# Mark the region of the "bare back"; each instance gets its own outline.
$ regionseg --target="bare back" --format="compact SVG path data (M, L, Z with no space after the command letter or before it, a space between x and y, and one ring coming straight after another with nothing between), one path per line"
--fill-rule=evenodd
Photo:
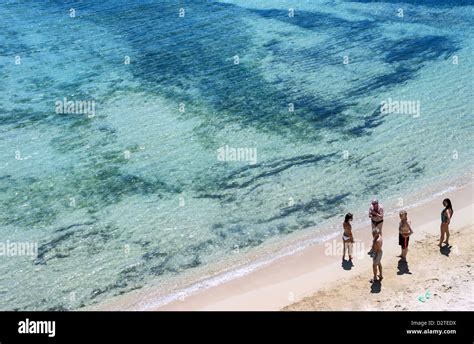
M378 234L378 236L375 240L374 238L373 246L373 250L376 252L382 251L383 239L381 234Z
M350 223L348 222L343 222L344 235L348 237L351 237L352 235L352 227Z

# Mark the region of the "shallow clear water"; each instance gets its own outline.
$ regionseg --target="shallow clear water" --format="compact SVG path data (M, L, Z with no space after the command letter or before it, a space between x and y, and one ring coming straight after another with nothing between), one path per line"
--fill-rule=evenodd
M356 1L302 1L295 4L288 1L154 2L106 1L102 3L48 2L1 2L0 47L0 235L3 241L39 243L38 258L0 256L0 309L75 309L145 285L151 281L171 278L191 269L219 262L238 247L245 252L270 240L313 227L365 204L374 196L387 202L430 185L441 183L473 168L473 72L474 22L473 7L466 1L443 1L443 5L414 0L402 2ZM57 100L95 100L95 116L55 113ZM226 145L232 148L246 148L257 152L257 161L220 161L216 150ZM381 101L419 101L420 114L381 111ZM396 14L401 5L404 10L403 19Z

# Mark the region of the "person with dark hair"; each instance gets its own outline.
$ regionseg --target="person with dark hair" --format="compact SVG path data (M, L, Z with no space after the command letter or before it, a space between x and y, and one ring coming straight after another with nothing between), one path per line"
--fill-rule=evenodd
M438 245L441 249L443 241L447 245L445 246L449 246L449 236L450 238L449 227L450 221L454 213L451 202L449 198L447 198L443 200L443 204L444 208L441 213L441 223L440 230L441 232L439 245Z
M353 242L354 242L352 234L352 227L350 223L353 219L353 215L351 213L347 213L344 220L343 224L343 228L344 232L342 237L343 241L343 259L342 257L343 262L345 261L346 249L348 254L349 259L350 263L352 260Z
M402 209L399 213L400 219L401 220L399 224L399 244L401 247L401 254L397 257L399 257L405 261L406 261L406 255L407 257L409 239L412 234L413 234L413 230L408 222L407 215L407 211Z

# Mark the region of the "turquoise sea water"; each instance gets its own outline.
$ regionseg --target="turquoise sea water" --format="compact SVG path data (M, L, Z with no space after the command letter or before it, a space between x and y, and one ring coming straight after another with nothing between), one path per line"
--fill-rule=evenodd
M192 269L213 265L238 249L246 252L271 240L309 229L318 232L318 224L365 205L374 196L386 201L448 180L473 169L473 86L474 8L470 1L241 1L217 2L189 1L105 1L100 3L67 1L0 2L0 241L38 243L38 257L0 256L0 309L56 310L80 308L157 281L173 278ZM56 102L64 100L95 102L95 116L82 113L56 113ZM257 153L256 163L219 158L217 149L227 146ZM380 110L380 104L389 100L419 103L419 113Z

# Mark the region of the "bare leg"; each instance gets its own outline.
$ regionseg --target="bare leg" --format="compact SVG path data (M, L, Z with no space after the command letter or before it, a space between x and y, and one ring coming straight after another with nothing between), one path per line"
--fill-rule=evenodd
M344 240L343 243L343 255L342 259L344 262L345 259L346 245Z
M446 239L445 241L446 245L450 246L449 245L449 240L450 234L448 225L447 224L445 232L446 234Z
M443 226L443 224L441 224L440 231L441 231L439 245L437 246L441 247L444 240L444 236L445 232Z
M382 266L380 262L378 265L380 275L379 273L379 279L381 280L383 279L382 270Z
M373 275L374 273L373 281L375 282L377 279L377 265L373 265Z
M406 256L407 256L408 249L406 248L407 249L402 249L402 255L401 255L404 260L406 260Z

